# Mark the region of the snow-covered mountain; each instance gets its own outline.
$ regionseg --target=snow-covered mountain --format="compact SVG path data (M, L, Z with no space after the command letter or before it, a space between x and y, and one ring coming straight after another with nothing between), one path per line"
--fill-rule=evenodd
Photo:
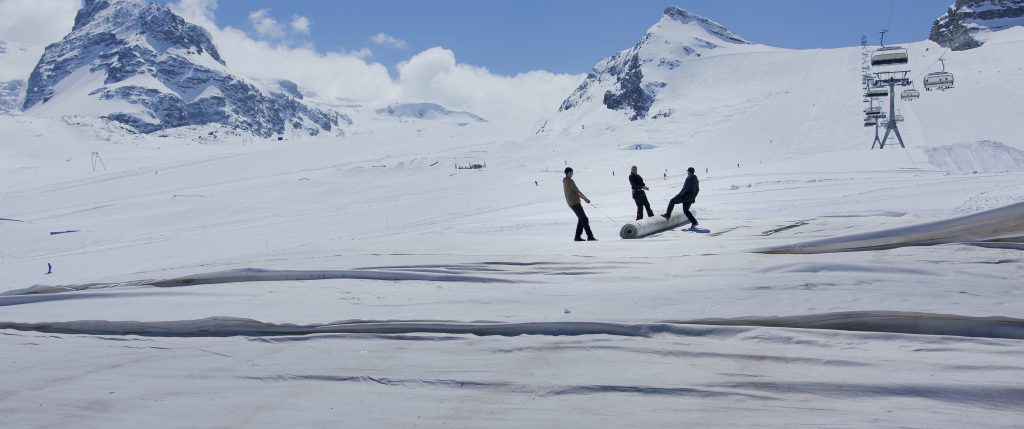
M24 101L27 76L42 52L42 48L3 41L0 41L0 114L19 111Z
M396 103L374 111L378 114L395 117L460 123L487 122L484 118L469 112L450 110L443 106L433 103Z
M943 15L934 21L929 37L933 41L954 51L971 49L981 46L984 42L985 34L1015 26L1024 26L1024 0L957 0Z
M599 101L608 109L619 111L631 120L672 115L670 110L651 112L659 94L670 84L670 78L687 59L730 53L747 52L764 48L752 44L718 23L670 5L665 10L659 22L649 29L636 45L598 63L579 86L559 107L560 112L584 109L586 104L593 100Z
M166 7L141 0L86 0L75 20L73 30L59 42L47 46L28 81L24 109L32 114L46 116L78 115L97 116L122 123L144 133L190 125L218 124L247 131L262 137L291 133L317 135L323 132L342 133L338 126L351 123L347 117L331 110L304 103L296 85L287 81L269 85L238 77L230 71L205 30L184 20Z
M863 127L863 96L860 48L793 50L753 44L707 20L671 7L635 46L598 63L594 70L537 131L538 140L562 143L577 141L592 147L647 149L670 147L682 149L690 160L707 164L782 161L816 153L872 147L873 129ZM947 145L988 139L1019 148L1024 127L1011 117L1020 109L1020 101L1006 95L1016 93L1020 82L1016 58L1022 56L1024 27L989 31L985 47L950 53L929 40L904 45L910 53L909 77L921 90L923 75L940 69L938 59L944 56L946 69L956 75L957 87L949 91L922 91L920 99L913 101L896 100L897 113L906 118L899 128L908 145Z

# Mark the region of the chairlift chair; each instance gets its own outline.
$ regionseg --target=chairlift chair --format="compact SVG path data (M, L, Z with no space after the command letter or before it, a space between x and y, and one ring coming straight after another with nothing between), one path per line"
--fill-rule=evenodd
M924 86L927 91L936 90L944 90L953 88L954 78L953 74L948 72L936 72L928 73L924 78Z
M908 52L906 48L894 46L886 46L874 51L871 56L871 66L874 67L894 65L907 64L909 60Z
M944 58L940 58L939 60L942 65L942 71L928 73L923 80L926 91L931 91L932 89L943 90L953 88L954 78L953 74L945 70Z
M864 126L866 127L870 127L874 126L878 124L878 119L873 117L866 117L864 120Z
M901 92L901 99L907 101L911 101L917 99L920 95L918 90L912 88L910 89L906 89Z
M865 92L864 96L868 98L881 98L888 97L889 95L888 87L881 86L883 87L873 87L869 89Z

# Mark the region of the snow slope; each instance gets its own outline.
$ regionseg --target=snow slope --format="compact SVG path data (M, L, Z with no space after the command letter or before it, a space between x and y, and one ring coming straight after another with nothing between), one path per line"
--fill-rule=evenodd
M679 65L687 74L664 88L679 99L658 98L652 107L678 109L667 118L630 121L622 112L579 106L549 121L550 134L512 141L496 123L451 124L376 115L375 107L352 103L353 129L343 138L255 139L232 133L214 139L199 126L143 136L89 117L0 116L0 341L7 371L0 389L0 427L413 427L687 426L1018 427L1024 414L1023 260L1018 242L978 243L971 233L944 237L942 244L822 254L765 254L758 250L862 236L892 237L930 225L960 225L974 214L1024 202L1024 173L1006 158L1021 151L1019 58L1024 35L1013 29L997 33L982 48L950 53L928 42L911 45L916 82L943 53L957 76L957 88L902 105L907 149L869 150L872 135L861 126L859 51L855 49L796 51L769 49L703 58ZM649 198L659 212L682 185L685 168L693 164L702 183L694 212L709 234L673 229L638 240L619 240L616 233L635 214L626 176L634 163L650 187ZM574 217L563 200L560 177L567 164L593 204L585 207L600 242L573 243ZM467 160L485 161L485 169L460 170Z

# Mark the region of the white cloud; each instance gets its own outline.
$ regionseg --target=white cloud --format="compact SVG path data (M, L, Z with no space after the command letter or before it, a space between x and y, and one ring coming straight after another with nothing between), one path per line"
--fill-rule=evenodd
M402 99L432 101L452 108L467 110L480 115L489 120L516 124L526 127L535 126L537 121L555 112L562 101L583 79L582 75L556 74L544 71L533 71L510 76L495 75L484 68L458 63L453 52L441 47L435 47L415 55L409 60L398 65L398 83Z
M384 33L378 33L369 39L374 43L379 45L388 46L399 49L408 49L408 43L404 40L398 38Z
M169 4L169 7L176 13L192 23L206 27L212 26L214 19L214 13L218 4L218 0L180 0L176 3Z
M324 96L361 100L372 103L407 102L435 102L453 109L471 111L491 121L530 128L537 126L537 122L553 114L564 99L583 79L583 75L556 74L544 71L533 71L510 76L493 74L484 68L458 63L452 51L439 47L420 52L397 66L398 78L392 78L385 66L367 60L373 53L368 49L345 52L318 52L308 46L292 47L255 40L242 31L229 27L220 28L214 23L213 14L217 0L181 0L171 8L191 22L204 26L213 36L214 42L231 69L244 76L289 79Z
M294 15L292 20L290 26L293 32L301 34L310 35L310 30L311 22L309 18L304 16L298 15Z
M362 48L362 49L351 51L347 54L354 56L358 58L365 59L371 58L373 56L373 52L368 48Z
M25 44L43 46L58 41L71 31L76 14L81 5L81 0L0 0L0 40Z
M274 38L280 38L284 36L285 32L283 27L279 22L269 15L269 9L262 9L251 12L248 18L250 23L259 35Z

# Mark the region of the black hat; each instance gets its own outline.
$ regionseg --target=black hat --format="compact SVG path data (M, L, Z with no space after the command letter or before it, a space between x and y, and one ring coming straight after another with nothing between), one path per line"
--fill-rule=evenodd
M574 171L573 170L571 167L566 167L564 171L565 173L566 174L567 174Z
M695 169L692 167L690 167L686 170L689 172L695 172Z

